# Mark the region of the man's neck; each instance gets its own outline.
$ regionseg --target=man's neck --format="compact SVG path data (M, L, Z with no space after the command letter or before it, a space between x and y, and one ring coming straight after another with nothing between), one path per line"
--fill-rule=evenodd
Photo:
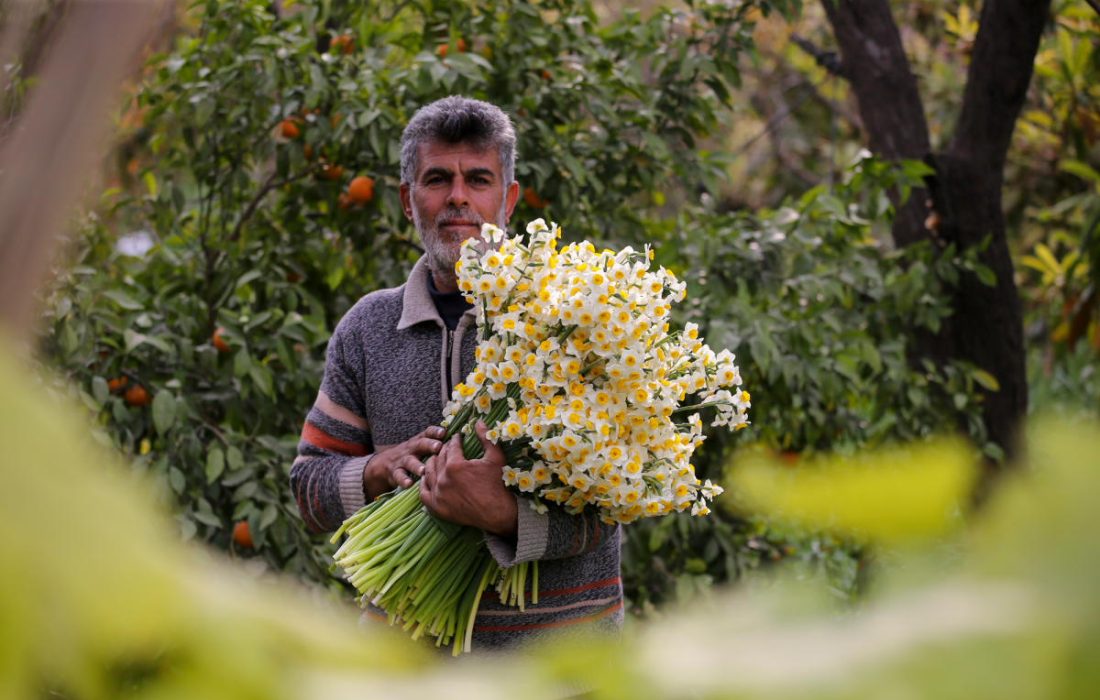
M447 275L445 272L441 272L433 269L431 272L433 282L436 290L441 293L452 293L458 291L457 280L454 274Z

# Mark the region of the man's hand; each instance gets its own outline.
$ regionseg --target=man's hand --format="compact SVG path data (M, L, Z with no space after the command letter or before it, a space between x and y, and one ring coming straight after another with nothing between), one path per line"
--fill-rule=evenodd
M421 477L424 466L421 459L437 454L444 445L441 441L445 434L444 427L432 426L402 443L390 447L374 454L365 467L363 476L364 490L368 501L398 486L406 488L412 485L416 477Z
M424 466L421 488L421 500L433 515L449 522L472 526L503 537L515 537L517 523L517 508L514 496L503 483L502 472L505 462L504 452L486 437L487 427L480 420L474 428L485 449L482 459L465 460L458 435L450 440L438 454L430 458Z

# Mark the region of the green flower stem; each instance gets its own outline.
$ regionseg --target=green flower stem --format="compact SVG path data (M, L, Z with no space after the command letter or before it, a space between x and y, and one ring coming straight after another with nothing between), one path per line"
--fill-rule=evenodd
M407 489L396 489L374 500L343 523L334 542L342 536L346 538L334 557L364 601L370 601L386 610L391 625L399 623L415 639L427 634L435 638L436 645L451 644L456 655L469 650L478 606L486 588L491 585L502 592L502 599L524 606L527 577L537 582L537 563L524 564L502 571L484 547L482 531L435 519L421 504L419 485ZM476 414L472 401L459 410L448 425L446 438L462 433L464 455L470 460L483 456L483 445L470 424ZM508 385L506 396L493 402L484 420L489 429L496 427L508 414L521 391L519 384ZM502 444L510 464L521 464L527 443Z
M483 593L490 581L494 567L490 565L486 565L476 588L476 592L469 607L469 615L465 619L465 633L463 637L463 649L468 650L472 647L472 637L477 610ZM456 642L452 652L453 656L457 656L462 650Z
M537 605L539 601L539 568L538 561L532 561L532 592L531 601L533 605Z
M682 406L672 411L673 415L690 412L721 405L730 405L730 402L726 401L711 401L687 406Z

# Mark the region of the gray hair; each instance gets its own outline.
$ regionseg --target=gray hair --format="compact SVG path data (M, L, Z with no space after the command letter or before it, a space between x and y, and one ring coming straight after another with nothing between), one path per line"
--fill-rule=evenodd
M420 146L428 141L437 141L450 144L470 143L480 149L494 147L498 149L504 186L509 185L514 180L516 139L514 129L510 119L501 109L489 103L460 96L448 96L422 107L416 112L404 130L401 140L401 183L413 184L417 171Z

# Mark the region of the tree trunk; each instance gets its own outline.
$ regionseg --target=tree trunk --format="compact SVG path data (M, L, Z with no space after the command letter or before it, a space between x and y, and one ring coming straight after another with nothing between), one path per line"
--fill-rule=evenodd
M937 336L917 339L918 352L938 363L950 357L967 360L992 373L1001 385L997 392L985 392L983 417L990 439L999 444L1010 458L1016 451L1016 436L1028 403L1021 309L1006 239L1001 200L1003 168L1014 125L1024 101L1041 33L1049 10L1049 0L987 0L983 7L955 135L945 153L931 157L927 125L917 87L886 0L822 0L840 49L843 73L852 85L872 149L883 157L927 159L936 170L929 192L916 192L901 210L892 230L896 245L903 246L931 238L942 244L953 242L962 250L989 240L979 259L996 273L997 285L989 288L967 273L955 290L953 317ZM929 194L940 223L929 228L925 224Z

